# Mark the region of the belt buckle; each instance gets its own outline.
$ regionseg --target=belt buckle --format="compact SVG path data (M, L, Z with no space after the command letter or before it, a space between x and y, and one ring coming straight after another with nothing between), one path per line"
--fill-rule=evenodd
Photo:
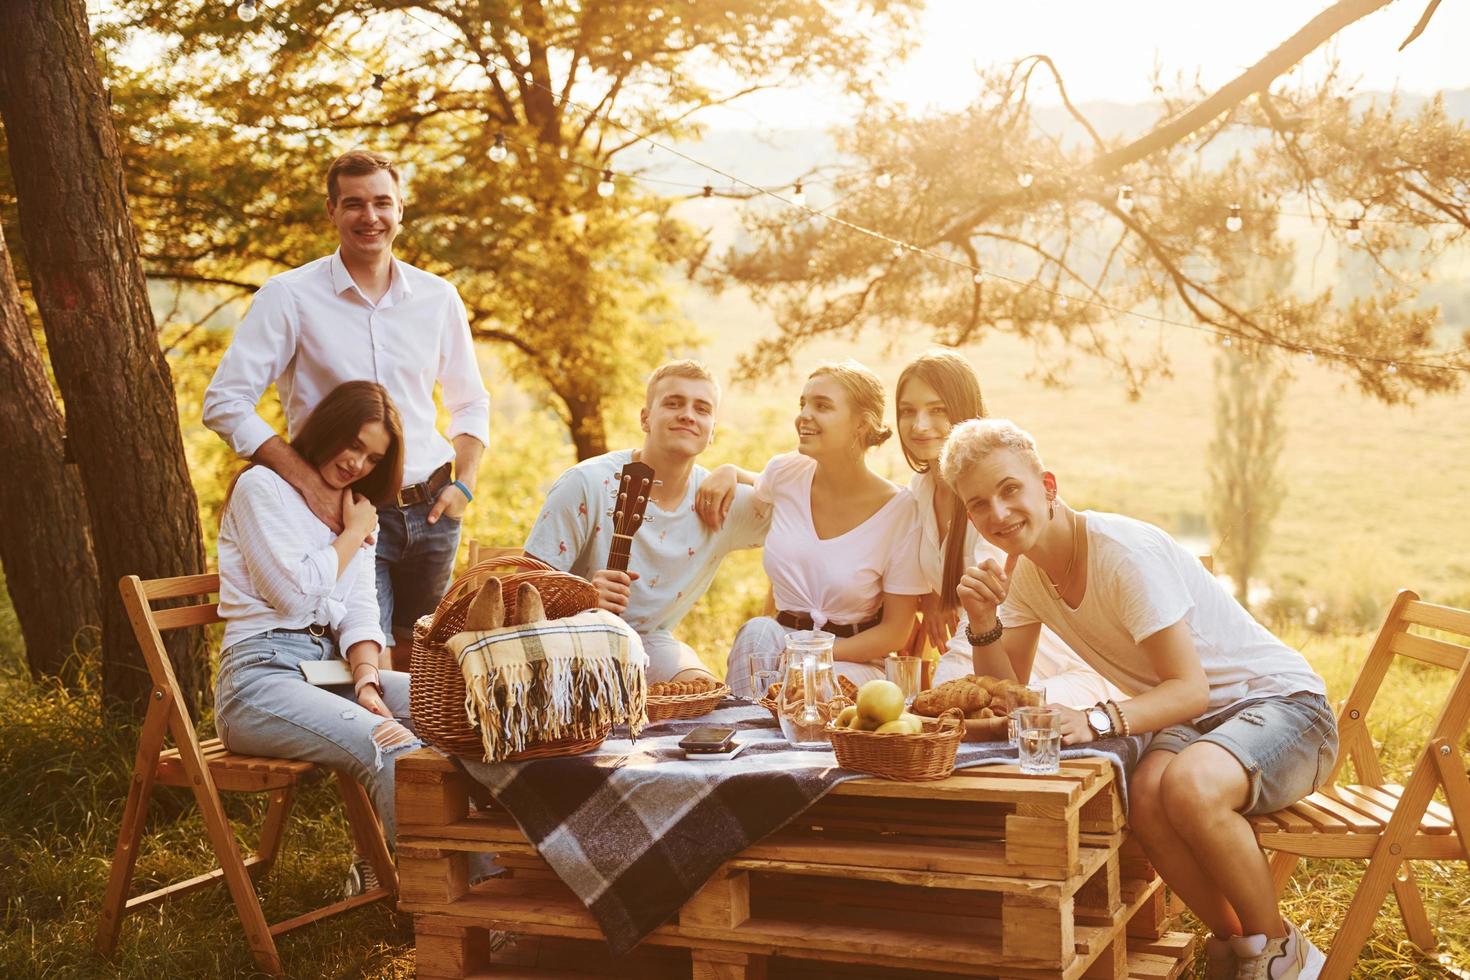
M307 626L306 631L311 635L319 638L325 636L327 631L326 627L320 624L314 623Z

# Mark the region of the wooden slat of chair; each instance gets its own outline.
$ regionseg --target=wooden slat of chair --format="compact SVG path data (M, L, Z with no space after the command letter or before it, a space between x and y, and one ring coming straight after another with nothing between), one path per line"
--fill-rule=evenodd
M223 881L229 890L257 965L265 972L280 976L283 967L273 937L293 928L375 901L394 900L397 875L366 791L346 773L336 773L357 850L371 861L383 886L272 926L267 924L252 879L267 872L277 857L298 786L321 770L310 762L231 754L218 738L201 742L187 713L182 710L183 697L162 642L161 630L220 622L217 604L208 602L154 611L150 600L206 597L219 590L218 575L210 574L144 581L129 575L120 582L123 600L153 681L128 797L100 917L96 949L108 957L115 948L123 917L130 911ZM191 788L221 867L132 898L127 897L143 832L148 802L155 783ZM243 858L223 810L220 790L270 793L257 853ZM173 748L164 749L166 735L174 740Z
M1300 856L1366 859L1363 877L1331 947L1321 975L1325 980L1343 980L1348 977L1389 890L1393 890L1409 939L1427 953L1437 944L1409 861L1419 859L1459 859L1470 863L1470 783L1459 747L1470 713L1470 611L1420 601L1412 591L1399 592L1339 715L1340 751L1327 783L1319 792L1283 811L1251 821L1264 847L1274 850L1271 861L1274 883L1282 889ZM1396 656L1454 671L1456 678L1403 785L1387 783L1367 727L1368 713ZM1336 786L1336 780L1350 760L1359 778L1357 784ZM1413 627L1456 635L1459 642L1410 632ZM1433 800L1435 791L1443 791L1448 806Z

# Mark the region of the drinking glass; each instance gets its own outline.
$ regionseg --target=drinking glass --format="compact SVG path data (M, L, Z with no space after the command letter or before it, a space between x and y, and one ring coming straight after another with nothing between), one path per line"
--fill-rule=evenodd
M922 659L919 657L890 654L884 661L886 679L898 686L903 693L905 707L910 706L920 689L920 678Z
M776 652L751 654L748 663L750 688L754 699L758 700L765 697L767 692L772 685L780 682L782 678L781 671L782 654Z
M1006 707L1008 714L1008 738L1011 745L1018 744L1019 730L1016 711L1024 707L1037 707L1048 704L1044 681L1033 681L1025 685L1024 689L1012 688L1006 692Z
M1015 711L1019 729L1019 756L1021 773L1036 775L1051 775L1059 772L1061 738L1060 727L1060 712L1053 708L1037 707L1022 707Z
M832 703L838 693L832 655L835 635L824 631L808 630L788 633L781 666L782 686L778 707L778 718L783 734L792 745L798 747L827 747L831 743L825 727L833 715Z

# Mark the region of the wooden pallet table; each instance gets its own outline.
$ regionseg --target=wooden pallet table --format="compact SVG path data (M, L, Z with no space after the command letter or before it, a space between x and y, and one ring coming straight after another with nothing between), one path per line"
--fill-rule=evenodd
M726 862L669 922L654 931L634 953L618 962L609 956L594 918L537 854L504 810L468 808L469 780L439 755L422 749L397 762L400 908L414 913L419 976L676 976L712 980L770 977L924 977L1172 978L1183 972L1193 956L1193 936L1168 932L1163 885L1127 837L1119 788L1108 761L1085 758L1066 760L1057 777L1024 776L1013 766L977 767L928 784L866 779L844 782L781 831L758 842ZM466 854L493 851L508 875L468 887ZM490 950L489 930L516 933L517 945L498 952Z

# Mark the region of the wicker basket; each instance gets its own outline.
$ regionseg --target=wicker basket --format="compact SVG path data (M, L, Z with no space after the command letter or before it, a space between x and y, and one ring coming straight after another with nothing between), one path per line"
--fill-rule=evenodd
M926 719L923 734L877 733L829 726L828 730L838 764L843 767L898 781L925 781L946 778L954 771L957 750L964 734L963 715L956 709L949 709L937 719Z
M846 703L856 703L859 687L847 677L838 675L838 682L840 693L837 700L842 700ZM756 699L756 703L767 709L775 720L779 723L779 699L781 685L777 684L776 696L763 696Z
M716 708L721 701L731 693L728 687L722 684L707 691L689 694L660 696L649 695L646 700L649 723L667 720L696 718L707 714Z
M597 606L597 589L584 579L558 571L534 558L515 556L479 562L454 581L432 616L421 617L414 625L411 663L410 708L417 735L446 753L480 759L484 752L479 730L471 724L465 708L466 690L460 666L443 643L461 631L472 599L489 575L500 576L507 620L513 620L517 588L524 582L533 582L541 596L548 618L563 618ZM609 724L594 737L579 739L560 739L537 743L507 758L513 760L574 754L596 748L612 730Z

